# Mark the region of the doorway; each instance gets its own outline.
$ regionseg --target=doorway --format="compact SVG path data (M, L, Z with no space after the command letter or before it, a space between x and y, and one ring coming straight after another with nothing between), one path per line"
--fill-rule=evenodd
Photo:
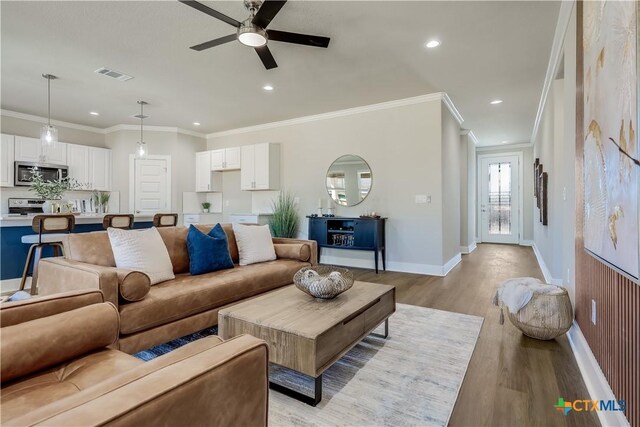
M507 153L492 155L479 155L479 184L480 188L479 211L478 215L481 241L488 243L501 243L518 244L520 241L522 221L522 200L521 196L522 180L520 168L522 161L522 153Z
M130 192L129 201L130 209L136 214L154 214L160 212L171 212L171 157L159 155L149 156L143 159L139 159L132 155L130 157L130 183L129 188Z

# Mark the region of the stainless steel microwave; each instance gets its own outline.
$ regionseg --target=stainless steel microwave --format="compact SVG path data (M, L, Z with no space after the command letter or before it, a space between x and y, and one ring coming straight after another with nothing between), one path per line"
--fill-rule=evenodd
M68 167L64 165L45 164L41 163L25 162L16 161L14 171L15 169L14 186L31 186L32 184L33 171L36 170L40 173L45 181L53 181L68 177Z

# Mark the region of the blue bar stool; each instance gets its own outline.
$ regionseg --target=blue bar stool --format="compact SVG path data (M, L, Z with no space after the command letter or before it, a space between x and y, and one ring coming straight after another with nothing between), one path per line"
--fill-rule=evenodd
M53 248L54 256L61 256L63 249L63 241L67 234L71 232L75 226L75 216L70 214L49 214L45 215L37 215L33 218L32 225L33 232L39 233L34 235L26 235L22 237L21 242L27 244L31 244L28 253L23 272L20 286L20 290L24 290L30 265L33 259L33 267L31 287L31 294L35 295L37 291L38 265L39 261L42 257L42 250L49 246Z

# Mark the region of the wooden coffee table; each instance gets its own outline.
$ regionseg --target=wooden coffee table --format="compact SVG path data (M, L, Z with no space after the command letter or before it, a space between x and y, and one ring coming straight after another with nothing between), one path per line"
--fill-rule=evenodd
M269 347L269 358L271 362L314 378L315 391L314 396L310 397L270 381L271 388L314 406L322 400L322 373L384 321L385 327L384 339L388 334L388 317L395 312L395 286L356 281L351 289L331 300L315 299L291 285L223 309L219 313L219 337L226 339L242 334L249 334L265 340Z

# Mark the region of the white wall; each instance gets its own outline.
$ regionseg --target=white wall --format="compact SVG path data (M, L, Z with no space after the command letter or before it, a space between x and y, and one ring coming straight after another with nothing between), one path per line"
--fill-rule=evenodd
M144 131L144 138L150 155L171 155L172 172L171 183L172 192L171 199L171 211L182 214L182 193L195 191L195 152L206 150L206 139L174 132L156 131ZM106 146L112 150L112 163L113 167L112 190L120 192L120 212L130 212L129 201L129 156L135 152L136 144L139 140L139 132L131 130L119 130L106 135Z
M328 196L325 186L325 173L335 159L346 154L355 154L364 158L372 168L373 182L371 193L361 204L354 207L336 207L337 215L356 216L366 211L376 211L389 218L387 225L387 260L389 269L434 274L446 261L443 250L442 122L444 105L438 100L423 103L370 111L265 129L213 136L207 140L210 149L266 142L281 143L281 188L292 192L300 198L301 236L307 237L308 225L304 216L317 211L318 199L322 199L326 207ZM239 174L235 172L224 172L224 200L231 205L224 208L225 219L234 210L246 211L250 206L250 196L239 190ZM373 267L372 254L328 249L322 252L332 263L348 257L349 265ZM415 204L415 195L430 195L432 204ZM457 239L454 247L459 248L459 217L456 217ZM459 146L459 126L454 132ZM459 195L453 203L459 208Z
M461 149L460 162L460 241L461 251L466 252L472 249L476 242L476 146L467 133L460 136Z
M550 281L556 284L562 284L568 289L571 299L575 299L575 274L574 270L575 260L575 157L576 83L576 13L574 8L564 42L564 66L562 75L554 81L547 97L534 147L534 156L538 157L549 177L548 190L548 226L543 226L540 222L534 221L534 243Z
M461 192L462 182L461 173L459 168L462 156L462 145L460 139L460 126L447 108L441 108L442 128L442 179L443 191L442 195L443 201L442 207L443 231L443 259L445 263L455 257L460 255L461 227Z

